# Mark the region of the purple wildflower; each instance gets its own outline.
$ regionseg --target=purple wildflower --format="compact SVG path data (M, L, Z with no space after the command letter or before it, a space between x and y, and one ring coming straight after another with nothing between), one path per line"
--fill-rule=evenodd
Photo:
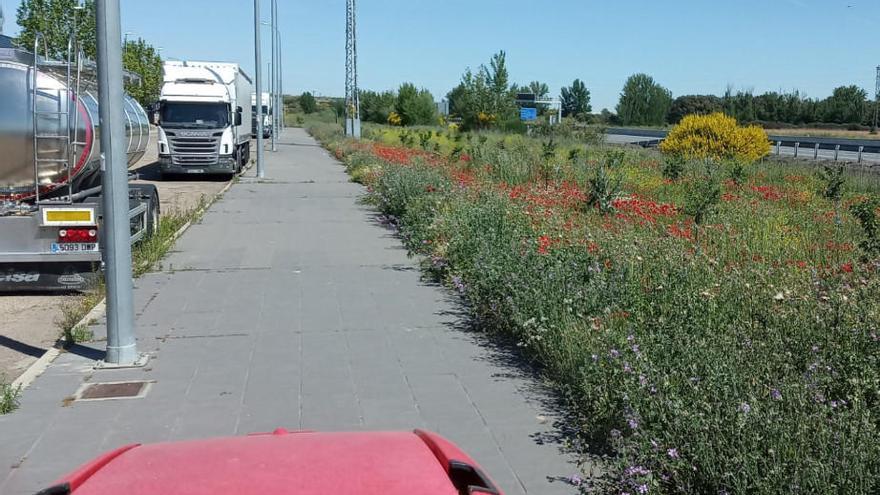
M578 475L576 474L569 477L569 481L572 485L579 486L583 483L583 482L582 478Z
M616 358L620 356L620 352L616 349L611 349L609 353L612 358Z
M770 394L772 399L775 400L780 400L782 399L782 395L780 391L775 388L771 390Z
M626 337L628 342L633 342L635 338L634 335L630 335Z
M632 417L628 419L628 424L631 430L637 430L639 426L639 424L636 418Z
M642 484L637 487L637 491L642 494L648 493L648 488L647 484Z
M634 353L637 355L641 354L640 353L640 348L638 344L634 344L631 348L633 353Z
M667 455L672 459L677 459L679 458L679 454L676 448L669 448L671 449L667 449Z
M623 368L626 373L632 373L633 371L629 363L628 362L624 362L624 364Z
M647 378L643 375L639 375L639 382L641 386L646 386L647 384Z
M751 409L751 407L747 402L743 402L740 406L740 411L746 414L750 413Z
M466 290L466 288L461 277L457 276L453 276L452 278L452 282L454 286L458 292L463 294Z

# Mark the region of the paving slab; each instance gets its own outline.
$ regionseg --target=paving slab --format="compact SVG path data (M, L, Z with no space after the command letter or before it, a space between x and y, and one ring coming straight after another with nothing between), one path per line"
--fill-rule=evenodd
M136 325L139 349L152 355L148 366L142 369L94 371L93 365L103 354L104 322L93 325L97 341L62 354L23 395L20 410L0 418L0 494L31 494L88 459L123 444L243 434L274 429L369 430L432 429L456 442L486 468L508 494L570 494L578 490L563 481L577 472L575 458L565 451L553 426L559 407L533 370L522 364L513 350L492 344L488 338L472 329L452 293L422 280L416 261L409 258L394 233L377 223L375 213L360 202L364 188L349 182L343 168L300 129L285 131L277 153L267 153L267 181L244 180L234 185L179 241L159 270L135 281ZM153 384L144 398L88 402L69 400L82 384L146 379Z

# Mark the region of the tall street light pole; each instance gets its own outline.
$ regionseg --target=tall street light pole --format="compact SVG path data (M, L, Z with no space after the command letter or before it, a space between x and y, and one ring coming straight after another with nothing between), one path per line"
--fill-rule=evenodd
M271 151L277 152L277 134L279 130L277 124L277 116L278 112L277 99L277 94L278 90L277 83L277 38L276 34L277 24L277 4L276 0L271 0L270 12L271 14L271 32L272 38L271 49L272 67L271 72L272 86L273 90L270 95L271 103L273 112L272 113L273 130L271 138Z
M283 75L282 68L283 70L282 55L282 32L278 26L276 26L277 42L277 60L276 58L277 67L276 76L277 74L278 104L279 112L277 116L277 125L282 131L284 127L284 102Z
M264 167L263 120L262 103L262 66L261 45L260 0L254 0L254 10L255 62L255 78L256 90L257 134L256 138L257 144L257 178L265 178Z
M111 366L134 366L139 359L134 331L132 264L130 236L127 158L126 153L127 142L123 104L123 81L121 33L119 0L97 0L96 5L98 76L100 107L99 111L102 130L100 137L103 160L102 194L103 230L106 266L107 340L105 363Z

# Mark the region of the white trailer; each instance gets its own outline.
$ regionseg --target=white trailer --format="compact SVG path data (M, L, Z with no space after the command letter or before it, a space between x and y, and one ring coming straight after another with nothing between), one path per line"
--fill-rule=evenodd
M159 127L158 140L160 169L163 174L217 174L232 175L241 171L250 159L252 108L250 104L253 86L250 78L236 63L187 61L165 61L164 66L164 81L159 101L153 108L153 122Z
M273 110L271 98L269 92L263 92L262 97L263 134L263 138L266 139L270 138L273 132L272 118ZM256 93L253 93L251 97L253 118L252 119L252 134L256 137L257 129L257 124L256 115L257 117L256 105L257 98Z

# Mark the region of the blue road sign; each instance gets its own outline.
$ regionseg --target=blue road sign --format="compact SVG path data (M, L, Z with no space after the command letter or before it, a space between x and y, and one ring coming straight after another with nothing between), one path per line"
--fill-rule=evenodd
M520 111L521 121L533 121L537 120L537 108L521 108Z

